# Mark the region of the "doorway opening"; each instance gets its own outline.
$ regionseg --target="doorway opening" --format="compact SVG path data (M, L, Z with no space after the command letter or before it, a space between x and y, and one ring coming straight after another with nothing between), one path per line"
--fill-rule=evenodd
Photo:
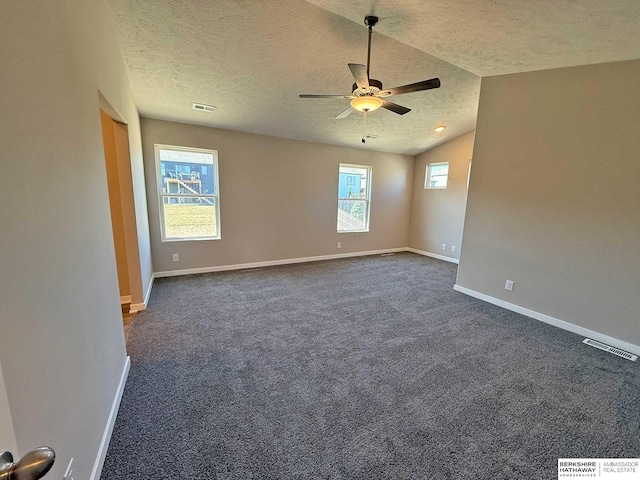
M136 314L144 305L139 253L129 145L128 127L108 104L102 95L100 101L101 106L100 111L111 218L114 246L124 330L126 339Z

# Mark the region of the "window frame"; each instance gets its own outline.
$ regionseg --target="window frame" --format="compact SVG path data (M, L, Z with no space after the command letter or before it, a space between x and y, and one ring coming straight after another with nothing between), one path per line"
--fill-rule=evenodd
M425 173L424 188L425 189L433 190L437 190L446 189L448 185L449 172L450 162L437 162L433 163L430 163L426 165ZM447 165L447 176L446 174L447 180L445 186L429 186L430 180L432 167L436 166L440 166L442 165Z
M338 189L336 214L339 215L339 205L341 200L353 200L346 198L340 198L340 175L342 167L353 168L366 169L367 173L366 192L366 199L357 199L360 201L365 201L366 208L365 209L366 214L365 217L365 226L363 229L347 230L339 230L337 225L337 233L341 234L344 233L365 233L370 231L370 215L371 197L372 175L372 166L363 165L357 164L339 163L338 174ZM335 220L339 220L337 216Z
M158 196L158 207L160 220L161 242L168 242L196 241L211 240L219 240L222 238L221 231L220 206L220 194L218 168L218 154L217 150L206 149L182 146L162 144L154 144L156 184ZM187 152L211 154L213 157L213 165L206 164L211 167L214 181L214 193L210 194L177 194L163 193L163 177L161 174L161 169L160 150L172 150L182 152ZM213 198L215 207L216 235L192 237L166 237L165 224L164 197L177 197L175 196L193 198Z

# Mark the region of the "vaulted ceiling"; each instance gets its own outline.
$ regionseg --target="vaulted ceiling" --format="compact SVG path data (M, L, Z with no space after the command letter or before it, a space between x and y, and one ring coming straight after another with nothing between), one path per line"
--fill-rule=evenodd
M119 40L137 106L142 116L295 139L415 155L474 128L481 76L640 58L640 42L636 41L640 25L640 3L636 0L458 0L440 3L433 0L229 0L110 0L116 21ZM380 136L362 145L362 114L353 113L343 120L334 118L349 105L346 99L300 99L298 93L350 94L353 81L347 63L366 63L367 31L362 19L369 13L381 17L374 31L371 62L371 77L383 82L385 89L439 76L442 88L393 97L393 101L413 109L403 117L383 109L368 114L365 132ZM217 106L213 114L192 110L193 101ZM445 124L446 130L438 135L433 128Z

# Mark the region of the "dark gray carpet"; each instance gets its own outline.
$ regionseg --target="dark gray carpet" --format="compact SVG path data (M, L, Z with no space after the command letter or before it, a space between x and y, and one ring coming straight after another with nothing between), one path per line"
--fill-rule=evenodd
M546 479L556 479L558 457L640 457L640 379L638 365L582 344L579 336L465 296L452 290L457 266L411 254L361 258L156 280L148 310L138 316L130 335L131 371L104 467L102 479Z

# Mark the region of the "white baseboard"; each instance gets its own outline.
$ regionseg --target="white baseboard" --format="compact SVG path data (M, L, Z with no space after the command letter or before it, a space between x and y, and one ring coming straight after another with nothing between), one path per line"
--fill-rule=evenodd
M406 247L394 248L378 250L358 252L295 258L267 261L208 267L158 272L154 272L154 277L157 278L186 275L217 272L282 265L311 262L336 259L363 256L402 252L407 251Z
M454 284L454 290L509 310L532 318L554 326L598 341L621 349L640 356L640 346L635 345L600 333L559 319L533 310L528 309L470 289Z
M92 480L99 480L100 478L106 455L110 441L124 390L130 367L130 358L128 355L126 359L118 386L116 391L100 445L90 478Z
M144 301L145 309L148 304L154 281L155 277L156 276L152 274L150 281L145 294Z
M120 301L121 305L129 303L131 303L131 295L127 295L125 296L120 296Z
M143 303L140 303L136 304L131 304L129 309L129 313L137 313L146 309L146 305Z
M445 261L452 263L459 264L459 259L454 258L429 252L416 249L415 248L407 247L406 250L407 251L421 255L430 257Z
M130 313L136 313L145 310L147 307L154 280L156 274L153 274L150 281L145 294L144 298L143 303L131 304L129 309Z

